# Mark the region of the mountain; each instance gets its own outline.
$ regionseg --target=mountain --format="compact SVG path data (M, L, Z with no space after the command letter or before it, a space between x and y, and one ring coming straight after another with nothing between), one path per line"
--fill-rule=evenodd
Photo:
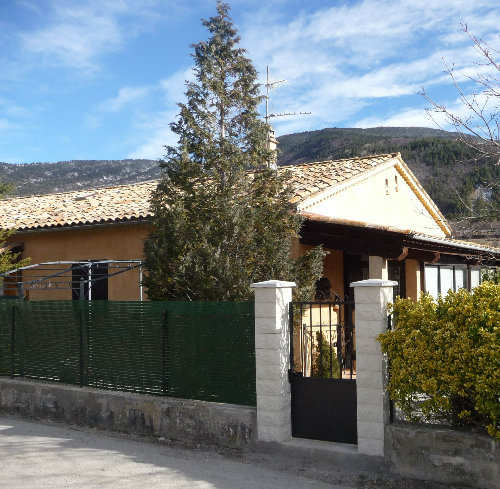
M11 183L15 186L14 195L18 196L51 193L140 182L158 178L160 171L157 160L127 159L125 160L75 160L50 163L14 164L0 163L0 182Z
M429 128L409 127L378 127L369 129L347 128L328 128L320 130L287 135L278 138L280 152L279 163L285 165L289 164L332 159L340 159L371 154L380 148L400 146L416 140L431 138L446 140L453 139L457 136L452 133Z
M435 129L414 127L380 127L367 129L347 128L331 128L282 136L278 138L279 148L278 164L282 165L394 152L401 152L403 158L447 218L456 219L465 214L470 214L470 207L481 213L489 209L500 209L500 192L495 184L500 181L500 166L493 162L478 158L471 149L457 138L457 134ZM15 195L39 194L139 182L157 178L160 172L157 161L151 160L76 160L53 163L15 164L0 163L0 181L15 184Z

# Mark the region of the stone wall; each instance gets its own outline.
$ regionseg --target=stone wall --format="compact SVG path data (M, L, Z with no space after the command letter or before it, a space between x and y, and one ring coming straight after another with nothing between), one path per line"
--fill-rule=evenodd
M385 427L386 457L392 472L415 478L487 489L498 489L500 485L500 445L487 436L443 428L401 424L392 424Z
M221 446L239 448L248 447L253 441L256 422L256 408L225 404L151 396L131 393L119 392L5 378L0 378L0 412L20 415L42 420L48 420L127 433L151 436L202 444L213 444Z

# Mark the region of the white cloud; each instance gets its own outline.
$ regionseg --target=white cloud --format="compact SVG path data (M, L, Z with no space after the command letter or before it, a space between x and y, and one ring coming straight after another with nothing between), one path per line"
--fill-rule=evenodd
M5 118L0 118L0 132L5 132L12 129L16 129L18 126L19 125Z
M99 105L99 109L104 111L117 112L123 109L127 105L133 102L135 102L147 96L151 91L151 87L124 87L119 89L118 93L116 97L110 98L104 101Z
M136 149L129 153L128 158L147 158L154 159L162 157L165 153L164 146L175 145L177 142L177 137L170 129L170 124L176 119L178 112L178 108L176 103L184 101L185 81L193 78L192 68L175 73L159 82L158 87L161 91L162 95L160 101L162 109L155 112L143 113L138 121L134 123L133 131L135 135L134 139L138 141Z
M351 119L367 105L371 99L398 98L414 94L424 86L450 85L451 81L444 73L444 59L460 68L459 79L466 80L465 75L477 72L472 42L460 29L460 23L470 19L469 26L480 30L482 37L498 39L497 16L491 15L497 7L492 0L442 0L438 2L416 2L412 0L365 0L358 2L345 2L310 13L305 9L297 12L294 18L283 21L278 11L269 13L267 7L247 16L242 28L243 41L260 72L264 73L267 64L275 78L285 78L288 82L286 86L271 93L272 110L280 112L311 110L313 114L309 122L303 121L304 126L312 126L321 122L330 125ZM407 119L430 125L423 110L405 114ZM274 122L280 133L300 126L294 121L280 122L277 118ZM397 120L404 122L405 118L399 116Z
M271 119L278 135L336 125L340 126L358 120L358 127L393 124L403 126L413 125L434 126L422 107L402 109L384 117L359 117L373 99L394 99L415 95L424 86L431 87L449 83L442 59L455 60L464 73L470 73L473 68L474 49L466 35L460 31L459 22L471 18L487 32L497 28L491 20L479 22L484 9L492 9L492 0L479 0L473 5L467 0L443 0L439 2L415 2L411 0L363 0L310 12L305 9L284 20L278 8L271 12L268 5L254 9L243 17L240 27L243 43L264 81L265 66L269 65L273 79L287 79L286 85L271 92L271 112L313 112L307 116L286 117ZM166 125L174 119L176 110L168 110L144 117L138 128L143 140L131 154L135 156L158 155L163 144L171 144L176 141ZM184 89L183 80L193 74L180 72L161 82L167 106L181 100ZM419 49L423 43L428 43L427 49ZM432 44L429 39L441 40Z
M137 127L142 138L142 142L138 144L138 147L127 155L127 158L158 159L165 155L165 151L164 146L175 145L177 141L177 137L170 129L169 124L172 122L175 115L173 112L156 113L154 117L151 116L141 122Z
M151 8L158 4L158 0L83 0L79 2L51 0L47 9L41 17L46 24L36 30L23 32L19 35L24 51L28 53L39 57L49 64L60 65L81 69L91 75L98 67L97 60L105 54L118 50L124 45L128 37L133 36L142 30L148 28L148 23L156 20L160 16Z
M404 109L393 115L386 118L370 117L359 120L353 127L363 128L387 126L398 127L427 127L435 125L432 120L422 108L416 109L410 108L408 109Z

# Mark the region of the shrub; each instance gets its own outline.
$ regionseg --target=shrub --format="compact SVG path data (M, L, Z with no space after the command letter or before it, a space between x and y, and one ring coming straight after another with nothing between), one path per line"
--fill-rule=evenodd
M490 282L485 282L471 292L462 289L439 298L436 303L429 295L423 295L418 303L408 299L398 299L390 307L394 315L395 329L379 335L382 351L387 354L390 362L389 395L409 421L446 422L454 426L474 426L486 429L491 436L500 442L500 286Z
M337 356L334 348L325 336L325 334L318 331L316 334L315 350L316 349L314 362L312 368L312 377L335 378L340 378L340 368Z

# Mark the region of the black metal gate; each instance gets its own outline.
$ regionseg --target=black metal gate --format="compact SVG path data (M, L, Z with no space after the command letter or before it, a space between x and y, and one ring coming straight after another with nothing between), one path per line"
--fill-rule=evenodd
M292 436L296 437L357 444L356 364L354 324L353 326L354 301L338 300L333 302L311 302L291 303L290 354L290 373L292 408Z

